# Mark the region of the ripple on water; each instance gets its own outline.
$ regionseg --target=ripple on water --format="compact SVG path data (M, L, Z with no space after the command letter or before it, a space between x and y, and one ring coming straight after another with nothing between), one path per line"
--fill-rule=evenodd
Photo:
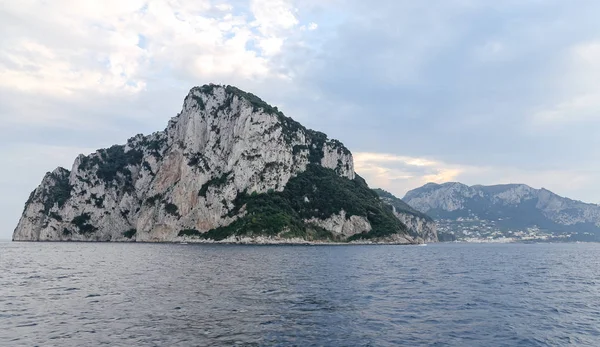
M2 243L0 253L6 261L0 264L0 345L19 346L44 345L76 346L93 345L167 345L171 346L208 345L395 346L399 345L466 346L537 346L560 345L600 346L599 266L600 244L527 245L430 245L426 247L371 246L333 247L315 247L199 245L109 244L53 243Z

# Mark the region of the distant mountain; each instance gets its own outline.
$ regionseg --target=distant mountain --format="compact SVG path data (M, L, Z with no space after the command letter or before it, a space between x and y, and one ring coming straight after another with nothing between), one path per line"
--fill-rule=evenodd
M523 232L537 231L542 234L560 235L573 234L593 236L600 235L600 206L573 200L560 196L546 189L535 189L523 184L515 184L484 186L480 185L470 186L459 183L453 182L441 184L430 183L408 192L403 200L416 210L426 213L438 221L446 221L446 226L461 230L490 233ZM453 221L458 223L447 225Z

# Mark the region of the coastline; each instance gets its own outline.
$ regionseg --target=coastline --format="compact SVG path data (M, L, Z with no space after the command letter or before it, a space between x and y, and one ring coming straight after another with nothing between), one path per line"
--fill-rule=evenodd
M33 243L37 242L46 243L121 243L119 244L130 243L159 244L186 244L190 245L197 244L236 245L265 245L308 246L349 246L372 245L398 245L402 246L419 245L423 245L426 243L406 243L396 242L374 241L370 240L346 242L312 241L301 239L278 239L262 237L254 238L245 237L243 238L228 238L220 241L201 239L184 238L170 241L162 240L145 240L141 241L131 240L108 240L104 241L94 240L6 240L6 242L22 242Z

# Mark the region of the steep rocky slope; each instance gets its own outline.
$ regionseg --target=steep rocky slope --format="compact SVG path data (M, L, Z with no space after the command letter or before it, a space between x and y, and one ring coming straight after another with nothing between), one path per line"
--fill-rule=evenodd
M392 207L394 215L408 227L410 234L427 242L438 242L438 237L437 230L435 221L429 216L416 210L406 203L389 192L381 189L374 189L382 201Z
M127 144L114 146L76 159L71 170L59 168L46 175L40 185L31 195L13 236L13 240L149 241L214 240L230 240L236 237L268 237L277 239L298 238L309 240L343 240L373 239L379 241L406 243L420 242L419 238L410 236L406 227L366 184L354 171L352 153L338 141L329 139L325 134L307 129L255 96L230 86L207 85L193 88L185 99L182 111L170 120L165 130L147 136L138 135L128 140Z
M600 206L573 200L559 196L546 189L537 189L521 184L513 184L489 186L469 186L459 183L452 183L438 184L430 183L424 186L408 192L404 199L410 206L437 219L457 220L464 219L486 221L493 221L493 225L502 229L525 230L529 228L536 228L555 233L600 233Z

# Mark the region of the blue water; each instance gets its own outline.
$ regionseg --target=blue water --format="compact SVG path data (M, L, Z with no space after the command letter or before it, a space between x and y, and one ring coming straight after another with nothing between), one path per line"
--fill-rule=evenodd
M256 246L86 243L0 243L0 346L221 346L239 345L262 346L418 346L560 346L565 345L600 346L600 244L445 244L421 246Z

